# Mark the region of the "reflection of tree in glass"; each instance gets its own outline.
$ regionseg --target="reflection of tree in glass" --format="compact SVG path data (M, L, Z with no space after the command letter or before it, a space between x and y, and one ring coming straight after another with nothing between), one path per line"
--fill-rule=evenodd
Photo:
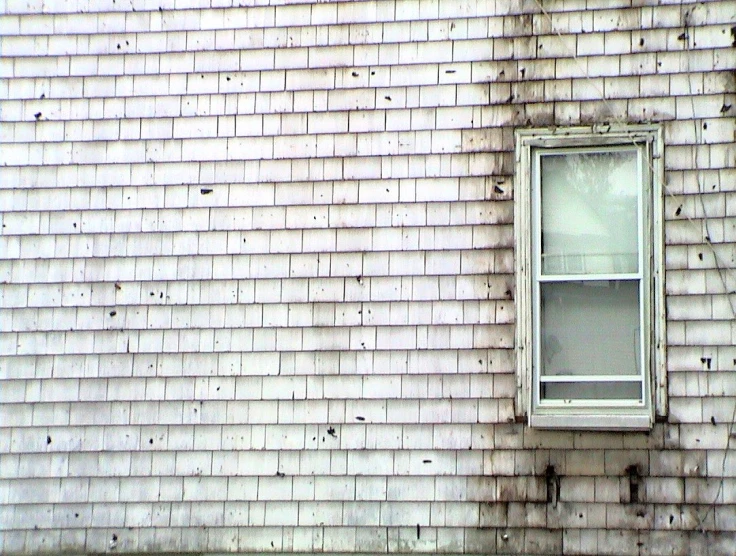
M632 181L636 181L635 169L636 157L635 153L630 151L621 151L606 153L586 153L572 154L564 156L565 174L570 177L569 183L575 191L588 200L593 207L607 197L611 201L622 200L617 198L636 195L636 190Z
M636 237L636 218L637 212L636 199L637 191L636 168L636 154L630 150L606 153L582 153L565 157L565 162L573 189L585 199L587 205L599 218L600 223L605 227L609 236L624 235L634 241Z
M634 150L620 151L558 154L543 158L543 215L543 249L547 255L566 253L565 264L569 271L592 272L634 271L636 267L638 208L637 154ZM580 267L572 267L574 255L582 256Z

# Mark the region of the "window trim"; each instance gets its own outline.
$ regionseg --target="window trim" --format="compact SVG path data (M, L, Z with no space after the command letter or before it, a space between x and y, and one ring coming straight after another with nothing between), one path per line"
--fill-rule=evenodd
M516 325L516 414L532 427L547 428L609 430L650 429L655 419L667 416L666 344L664 300L663 212L662 186L664 173L662 152L662 128L658 125L604 125L582 127L525 129L516 131L514 227L515 231ZM645 380L648 387L643 408L603 406L584 408L578 407L538 408L534 406L535 379L534 370L534 282L532 258L534 254L531 230L535 224L532 210L535 149L593 148L601 150L608 146L630 147L636 144L645 148L642 178L642 204L644 233L639 240L650 246L643 256L649 267L643 269L642 290L649 293L641 302L649 331L646 335L649 346L643 355L646 363Z

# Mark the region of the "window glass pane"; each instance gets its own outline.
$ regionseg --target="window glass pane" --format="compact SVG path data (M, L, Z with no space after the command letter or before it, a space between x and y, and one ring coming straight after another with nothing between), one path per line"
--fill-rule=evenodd
M572 399L595 400L642 400L641 386L641 382L616 382L606 383L576 382L572 383L563 382L559 383L546 383L541 385L542 400L563 400Z
M540 375L547 376L574 375L583 377L593 375L617 375L640 376L640 348L639 280L625 281L585 281L544 283L540 284Z
M636 273L638 269L638 198L640 187L637 165L637 151L632 149L606 152L541 155L541 198L542 274L591 274Z

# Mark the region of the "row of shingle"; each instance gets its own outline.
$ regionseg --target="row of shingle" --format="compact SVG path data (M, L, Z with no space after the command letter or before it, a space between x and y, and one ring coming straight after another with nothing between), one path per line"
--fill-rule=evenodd
M378 365L373 376L357 368L358 353L353 354L352 368L343 360L340 368L324 368L321 375L309 374L309 366L300 367L298 360L305 359L295 352L291 354L296 362L293 370L284 369L280 375L252 376L155 376L92 378L59 378L68 375L63 368L55 378L14 380L6 379L1 398L6 404L29 404L1 408L5 423L29 426L59 410L58 425L107 424L124 424L130 409L118 414L108 402L125 401L227 401L231 406L223 415L229 422L250 423L278 423L277 414L292 415L296 422L311 423L310 419L327 419L329 400L393 400L387 410L391 417L388 422L401 422L402 416L414 422L419 414L418 400L427 399L447 400L493 398L509 391L507 366L504 374L470 357L487 358L488 354L481 350L454 350L444 353L436 349L432 356L436 358L435 367L444 366L443 373L428 377L418 373L430 357L406 357L402 374L393 374L391 369ZM73 406L67 409L45 405L59 402L71 402ZM274 400L289 400L278 407L272 403L259 403ZM347 360L349 354L344 351L342 359ZM192 370L183 366L182 372L186 373ZM405 406L395 400L407 400ZM93 411L98 401L98 411Z
M428 376L419 370L432 370L434 374L456 374L460 368L466 373L504 373L513 368L513 352L505 348L496 350L406 351L375 351L295 352L227 353L205 354L192 353L59 355L51 356L33 355L1 358L4 378L30 380L58 378L104 378L151 377L158 375L165 377L187 376L192 377L238 377L246 371L247 380L257 380L256 376L293 376L299 374L315 375L309 379L311 387L323 392L325 377L334 375L405 374L417 375L412 382L412 397L426 397L428 390ZM41 403L40 382L31 382L25 392L25 401ZM7 394L20 395L19 383L9 383ZM92 380L89 385L99 388L101 384ZM403 382L407 386L411 381L404 377Z
M190 254L227 254L268 252L268 234L280 231L350 230L356 238L368 230L375 251L390 250L391 245L411 244L411 238L424 229L440 235L436 249L447 249L455 240L462 249L463 241L457 239L468 235L479 225L497 226L499 232L510 222L511 202L467 202L456 179L438 179L418 183L407 180L362 180L353 184L338 184L341 194L355 193L356 199L331 205L329 198L314 199L313 185L296 183L291 186L243 184L222 184L166 187L154 185L129 188L98 194L99 189L73 188L6 189L0 193L5 211L2 215L2 236L49 234L78 244L68 250L68 257L84 256L106 244L112 246L106 255L164 256ZM391 241L397 232L389 230L395 227L406 227L408 236L405 241ZM111 205L106 209L88 206L109 200ZM331 183L320 191L332 198ZM498 197L507 196L501 185L496 185ZM114 239L102 237L101 234L121 234ZM412 198L410 202L398 203L400 197ZM714 211L707 217L724 217ZM335 244L330 251L345 249ZM80 206L70 206L72 197ZM432 248L421 241L422 248ZM458 237L445 239L444 234Z
M720 106L717 115L712 112L710 95L721 95L724 72L713 68L684 75L680 73L644 73L639 71L629 76L586 77L581 71L570 71L574 66L558 64L566 75L545 80L516 81L519 66L515 61L496 65L504 74L492 76L487 70L479 83L437 84L416 86L345 89L339 91L317 90L258 92L234 92L185 94L178 90L175 95L150 96L150 89L140 96L124 96L132 86L133 77L118 78L122 89L107 97L85 98L52 98L48 80L19 79L9 82L9 91L16 97L3 100L4 119L10 122L36 123L36 113L39 122L52 121L53 134L58 134L58 126L63 125L72 130L79 126L92 126L91 134L95 132L94 124L87 121L129 119L119 129L119 137L125 139L148 138L140 120L152 118L171 118L205 116L266 115L262 134L271 135L269 129L288 121L288 114L299 114L298 118L287 125L309 131L307 118L324 120L326 111L385 110L392 116L385 129L392 130L391 125L402 125L411 114L430 118L433 112L422 112L417 109L456 108L479 106L486 121L483 127L491 125L488 118L501 116L507 107L535 100L522 98L518 93L531 87L547 101L572 102L573 84L582 91L585 83L599 90L599 95L585 104L613 96L624 98L690 97L686 103L681 99L677 105L683 118L721 117ZM98 133L112 133L109 122L104 122L104 131L98 128ZM20 127L19 138L29 135L28 127ZM607 63L605 67L608 74L613 66ZM506 126L514 122L507 116ZM342 122L343 114L336 119ZM52 85L62 85L57 80Z
M0 480L0 491L9 491L9 502L20 506L23 513L32 511L30 505L49 504L69 504L68 509L81 512L77 526L100 526L90 521L90 515L95 513L94 505L80 508L79 504L126 503L132 505L147 503L167 507L183 503L221 501L229 505L235 502L277 501L342 503L361 502L515 502L518 496L508 497L509 491L529 492L530 480L525 477L407 476L382 477L328 476L269 476L225 477L177 477L163 476L110 479L103 477L21 480L11 485L8 480ZM561 479L560 503L618 503L626 500L628 481L625 477L565 477ZM647 477L644 481L641 504L692 504L698 502L698 494L704 490L712 491L715 481L699 478L661 477ZM545 499L537 494L524 502L544 512ZM723 502L732 505L736 499L726 491ZM150 491L161 493L156 501L150 501ZM13 529L12 520L3 522L5 529ZM725 483L736 487L736 480L731 478ZM40 528L52 528L51 523Z
M108 48L84 48L82 37L67 37L72 46L58 53L43 55L37 49L38 39L29 41L25 48L15 48L13 37L4 39L5 58L0 63L0 74L4 77L43 77L106 75L132 75L152 73L231 72L331 68L370 66L377 72L383 67L399 64L456 63L490 60L552 60L563 57L607 56L678 51L689 37L683 40L681 27L636 33L626 32L594 33L580 38L575 35L535 35L534 39L522 37L434 40L410 43L402 42L406 34L391 36L379 33L373 44L364 46L327 46L327 40L321 43L318 38L313 46L297 47L276 44L244 49L238 45L216 46L215 31L210 33L210 40L200 40L187 34L172 35L164 33L157 42L152 34L121 37L101 35ZM729 48L731 41L728 25L691 29L692 38L691 51ZM143 39L152 39L152 47L138 48Z
M40 1L36 7L27 1L9 0L5 7L2 29L10 34L51 34L98 33L103 32L121 34L133 32L236 29L240 26L260 30L286 28L298 30L303 26L329 26L362 27L394 24L400 28L418 24L426 31L430 28L437 34L462 33L465 25L492 33L508 35L535 32L565 31L579 33L602 32L682 25L682 12L679 5L650 6L633 9L628 1L615 2L567 1L563 10L546 14L539 8L530 15L528 6L490 0L457 5L454 0L395 4L372 1L313 3L300 0L300 5L257 6L252 3L230 2L219 9L213 9L209 2L183 2L150 1L143 5L139 2L131 12L129 5L100 2L93 11L80 13L71 6L53 5L53 11ZM694 10L688 22L693 26L724 22L730 16L729 1L711 2L710 9ZM445 18L461 24L451 28ZM365 40L364 34L356 34L355 40ZM524 21L519 15L527 16Z
M128 304L129 300L121 299L115 304L115 316L109 316L110 308L75 306L51 309L27 308L12 309L4 312L6 316L0 323L0 330L22 332L59 329L96 330L112 325L116 316L123 321L126 329L147 329L222 326L259 326L278 327L363 325L371 327L387 325L432 325L477 324L481 322L510 322L513 318L513 306L511 302L489 300L469 301L396 302L337 304L331 303L218 305L212 300L201 306L193 300L185 305L172 306Z
M259 352L277 349L291 351L393 350L506 348L513 344L513 334L509 326L504 324L472 325L455 325L444 330L433 327L418 328L414 326L396 327L317 327L266 329L262 328L154 330L123 330L124 323L119 323L120 328L84 332L64 331L21 333L5 333L0 341L0 355L104 354L119 353L178 353ZM708 345L722 345L731 341L732 334L730 322L687 322L686 339L681 342L673 332L673 343L689 345L704 338Z
M674 479L680 482L680 493L686 479L691 479L690 502L716 499L717 494L733 502L733 494L718 493L720 478L736 478L736 465L723 448L690 448L678 447L652 451L642 446L655 447L656 443L642 442L640 438L628 438L616 448L575 447L571 434L551 439L543 449L536 448L539 443L525 438L523 447L504 438L508 433L508 424L459 424L458 428L471 427L471 437L477 446L491 446L487 449L431 450L433 426L403 425L403 441L407 451L404 455L392 450L364 450L352 460L372 469L371 460L389 469L388 476L392 476L393 457L405 462L411 454L416 473L405 471L400 477L414 474L425 476L476 476L480 488L484 481L493 486L496 477L517 477L524 480L544 475L548 465L553 465L561 480L576 487L559 493L566 500L595 500L596 484L613 486L620 476L627 476L630 465L637 466L645 482L649 478ZM11 480L25 479L24 484L32 483L33 478L68 478L72 479L130 477L174 477L177 464L184 465L184 452L166 451L165 446L167 433L177 434L179 428L156 424L141 427L142 449L131 452L121 451L48 451L47 430L62 430L40 427L26 435L36 447L32 453L10 453L9 444L5 446L0 477ZM347 475L348 451L333 449L338 441L327 434L328 424L309 428L330 443L332 448L298 451L236 450L199 451L193 452L200 465L214 470L213 474L204 476L225 477L276 475L276 469L286 476L307 477L324 475L338 477ZM252 428L257 437L263 437L264 426ZM184 439L192 428L185 425L181 429ZM437 430L442 431L453 425L436 424ZM242 439L234 438L225 442L234 445ZM681 426L693 432L695 425L688 424ZM382 474L370 472L359 474L376 477ZM94 427L99 436L103 427ZM200 477L195 472L186 476Z
M421 527L418 539L416 526L394 527L344 527L340 526L296 527L159 527L137 528L121 533L121 528L71 528L46 530L8 531L2 546L4 552L38 552L49 546L63 546L80 553L103 553L109 550L111 541L118 550L163 552L175 550L185 553L206 550L213 554L256 551L280 554L299 552L342 555L371 556L377 553L392 553L410 549L417 553L456 556L488 554L489 550L518 554L597 554L611 556L634 554L652 547L668 547L683 555L712 553L729 554L736 539L736 533L729 531L719 532L711 512L705 517L705 526L695 531L597 528L585 530L570 527L553 529L525 525L516 527L506 526L507 520L497 520L504 525L472 528L450 527ZM691 528L698 526L705 511L690 507L684 517ZM524 504L511 506L518 517L511 522L522 523L527 515ZM489 506L496 515L506 515L505 504ZM568 515L579 513L577 506L566 505ZM672 514L662 509L658 513L663 521Z
M267 169L269 161L279 174L271 181L284 181L294 162L320 160L333 165L343 160L346 164L341 174L334 175L331 179L372 179L382 166L382 158L408 156L419 158L435 155L484 155L488 160L490 173L502 173L504 167L498 168L493 157L501 158L508 153L488 153L482 137L489 133L461 130L404 133L394 132L316 136L310 135L243 138L237 137L202 139L130 141L111 141L48 143L11 143L3 146L0 162L6 167L16 166L67 165L115 165L119 172L125 170L124 165L226 161L233 159L258 162ZM693 146L673 146L666 151L666 168L671 169L688 169L693 165L685 156L695 156L701 169L722 169L731 163L732 143L723 143ZM642 107L641 119L649 114L666 116L670 107L667 98L657 102L630 102L631 108L636 104ZM313 179L318 176L308 173L301 179ZM364 171L354 166L364 164L370 169Z
M5 100L37 99L41 96L57 99L131 97L147 97L154 91L167 91L171 95L231 94L326 91L332 104L354 108L356 94L374 98L375 89L385 90L390 88L485 83L528 83L543 84L544 80L563 79L613 78L626 76L673 75L682 73L681 67L686 64L692 73L728 71L731 64L726 52L719 56L716 51L710 49L697 52L684 51L622 55L516 61L511 59L466 62L460 64L446 63L429 63L379 66L366 64L350 68L335 68L240 71L237 67L229 71L206 71L187 73L185 69L171 73L160 73L159 67L147 74L142 71L137 75L121 75L98 75L96 71L86 76L67 76L55 70L50 77L34 77L14 76L5 87ZM588 100L596 97L581 96L578 100Z
M1 143L38 143L96 141L134 141L229 137L262 137L292 135L334 135L333 142L339 144L354 136L356 141L367 140L364 134L382 132L403 132L404 141L412 140L415 144L430 140L432 130L474 129L486 148L492 145L507 145L510 139L503 139L503 133L510 134L510 127L486 129L480 130L483 112L480 106L379 109L369 111L343 111L273 114L139 118L123 118L88 120L57 120L57 114L47 115L50 119L33 122L7 122ZM675 101L675 113L680 119L666 123L668 145L692 145L697 141L707 144L725 143L733 121L720 117L722 106L722 95L701 95L696 98L682 97ZM628 96L638 86L639 78L613 78L626 87ZM610 93L609 79L601 85L608 98L621 98ZM442 97L444 92L441 86L435 93L424 95L420 90L420 97ZM509 93L515 90L515 86L508 86ZM657 90L655 96L660 96L663 91ZM454 88L450 88L449 93L454 95ZM317 140L327 141L324 136Z

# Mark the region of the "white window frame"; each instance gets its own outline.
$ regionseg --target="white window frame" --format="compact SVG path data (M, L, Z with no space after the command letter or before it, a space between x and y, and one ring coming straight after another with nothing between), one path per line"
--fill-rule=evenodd
M515 170L515 208L516 346L517 385L516 408L517 417L525 418L530 426L542 428L608 430L649 430L656 419L667 415L666 345L664 300L663 213L662 186L663 182L662 129L657 125L604 125L588 127L527 129L516 131ZM534 166L540 152L584 151L603 152L615 149L635 149L639 152L641 188L640 232L639 236L641 269L640 302L644 402L639 404L625 404L601 400L554 403L539 400L539 378L536 366L541 348L536 332L538 328L537 265L539 260L534 238L539 226L539 177Z

